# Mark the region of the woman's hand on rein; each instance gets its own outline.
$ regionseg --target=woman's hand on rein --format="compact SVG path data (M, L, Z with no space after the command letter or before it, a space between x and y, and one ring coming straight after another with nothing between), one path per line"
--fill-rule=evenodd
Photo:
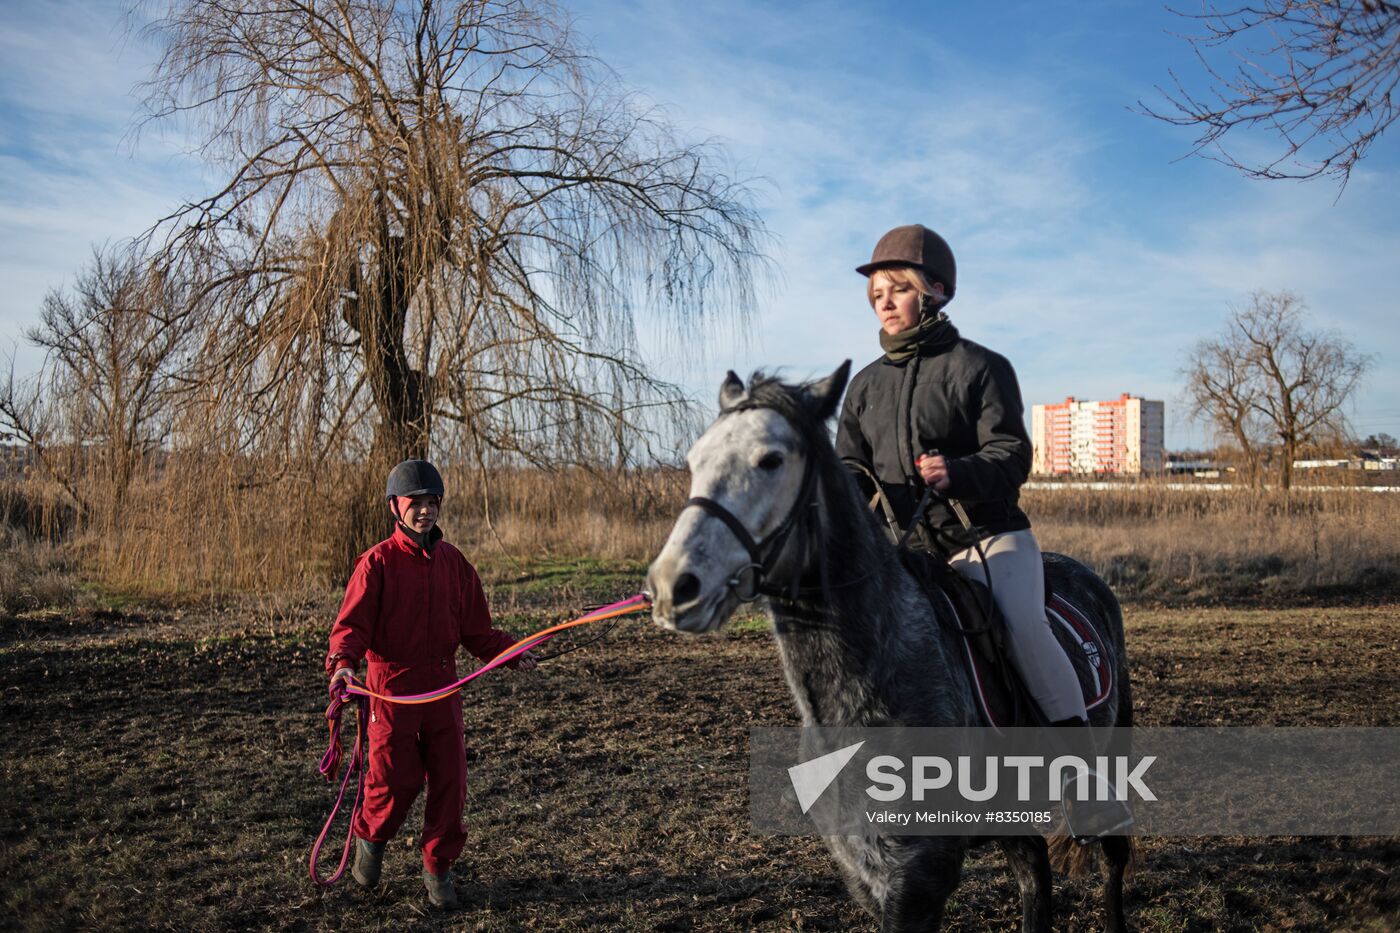
M924 482L940 492L946 491L950 484L946 459L940 454L922 454L916 461L916 465Z

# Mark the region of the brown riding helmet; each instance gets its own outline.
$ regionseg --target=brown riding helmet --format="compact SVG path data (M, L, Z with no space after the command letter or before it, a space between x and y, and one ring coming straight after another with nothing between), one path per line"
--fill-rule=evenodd
M913 266L922 270L931 279L942 283L947 298L952 298L956 287L956 264L950 247L939 234L919 224L895 227L885 234L876 245L870 262L857 267L856 271L868 277L877 270L897 266Z

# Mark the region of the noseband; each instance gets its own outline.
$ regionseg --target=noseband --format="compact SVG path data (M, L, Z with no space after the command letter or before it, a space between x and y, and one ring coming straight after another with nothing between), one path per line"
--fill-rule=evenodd
M818 505L813 497L816 477L814 458L809 455L804 466L804 473L797 497L783 522L764 541L756 541L735 515L715 500L705 497L693 497L687 500L686 506L696 506L723 522L748 553L750 562L735 573L726 583L741 602L752 602L761 595L795 598L801 578L795 578L789 589L771 587L766 582L804 508Z

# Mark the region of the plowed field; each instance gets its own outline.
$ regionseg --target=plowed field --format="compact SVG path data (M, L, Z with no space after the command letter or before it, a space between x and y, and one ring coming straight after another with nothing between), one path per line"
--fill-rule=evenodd
M469 687L465 727L472 756L469 848L455 871L467 908L448 916L429 911L421 889L416 841L421 803L388 851L381 890L368 894L347 881L324 895L307 879L306 854L333 797L315 769L326 740L321 662L332 603L272 614L249 606L132 610L77 617L39 615L8 624L0 640L0 717L7 740L0 767L0 928L624 930L874 929L849 900L819 840L751 836L746 805L747 728L795 721L769 637L759 630L689 640L624 620L607 640L547 663L533 674L493 673ZM1126 608L1139 725L1400 725L1400 605L1276 610ZM1400 929L1400 841L1368 838L1148 839L1128 890L1130 923L1144 931ZM1015 929L1015 886L994 849L970 860L947 919L952 930ZM502 618L521 631L563 619L614 581L499 591ZM1096 896L1089 882L1060 882L1056 894L1056 929L1097 929Z

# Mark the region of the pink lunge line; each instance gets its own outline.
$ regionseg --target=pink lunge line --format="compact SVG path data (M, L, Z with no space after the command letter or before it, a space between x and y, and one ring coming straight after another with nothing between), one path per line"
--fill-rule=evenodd
M627 599L602 607L594 612L570 621L548 628L522 639L503 651L485 665L450 685L422 694L403 696L391 696L374 693L352 678L347 681L346 694L377 698L382 701L401 704L415 704L431 702L450 696L475 678L509 662L530 649L546 641L567 628L629 614L645 609L650 603L649 597L644 594L638 594Z

